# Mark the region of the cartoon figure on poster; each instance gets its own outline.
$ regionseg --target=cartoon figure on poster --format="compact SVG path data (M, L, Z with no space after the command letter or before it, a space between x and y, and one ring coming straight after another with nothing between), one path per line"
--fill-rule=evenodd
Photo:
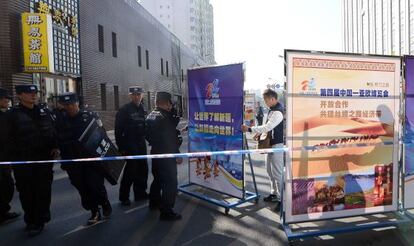
M219 93L218 95L219 89L218 84L219 86L219 81L218 79L214 79L214 81L210 83L206 86L206 98L208 99L215 98L219 98Z
M235 150L239 150L243 148L243 135L239 128L243 121L243 88L244 78L243 64L233 64L235 65L218 66L188 70L189 92L189 152ZM239 198L244 198L244 191L243 156L218 156L217 155L194 158L190 158L190 182L196 184Z

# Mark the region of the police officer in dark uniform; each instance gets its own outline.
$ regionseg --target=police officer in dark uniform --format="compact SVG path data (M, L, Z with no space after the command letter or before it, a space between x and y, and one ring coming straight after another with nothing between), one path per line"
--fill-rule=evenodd
M11 171L11 166L7 165L8 166L2 165L0 168L0 224L7 221L17 218L21 214L14 212L10 212L11 208L9 204L13 198L14 190L14 182ZM0 161L8 161L7 148L9 145L10 127L11 127L8 115L9 107L9 103L11 98L6 89L0 88L0 146L2 146L0 149Z
M146 121L148 129L147 138L151 146L151 154L155 154L178 153L182 141L180 137L180 133L176 128L179 122L179 117L174 114L175 111L171 100L171 94L164 92L157 92L156 97L156 108L148 116ZM152 159L152 172L154 179L150 188L150 200L149 205L150 209L159 208L161 212L160 216L160 220L177 220L181 219L181 214L175 213L173 209L177 192L177 165L182 163L182 158L165 158L163 159Z
M87 220L87 225L93 225L101 220L101 215L99 205L102 207L104 217L109 217L112 211L110 203L107 196L107 192L104 183L104 176L102 167L99 162L89 162L87 163L78 163L62 164L62 168L67 171L71 183L78 191L80 195L83 208L87 210L91 211L91 217ZM95 119L102 128L102 123L97 114L88 110L79 108L79 99L76 93L72 93L59 94L58 101L63 106L65 113L60 116L56 125L61 153L61 158L66 159L83 158L94 157L85 150L78 140L87 128L91 121Z
M59 152L57 145L56 133L53 124L51 112L47 108L43 108L36 104L38 89L36 85L16 85L15 90L20 102L18 106L12 109L10 113L11 129L10 144L11 148L10 152L12 160L18 160L35 161L51 159L55 159L59 157ZM19 191L20 199L24 213L24 219L29 236L35 236L41 233L45 225L50 219L51 187L53 179L53 164L26 164L22 165L14 165L13 167L17 190Z
M146 132L145 120L146 118L146 112L142 104L143 92L142 88L136 86L128 88L131 102L120 108L116 115L115 126L115 136L117 145L120 152L125 155L146 155L147 153L145 138ZM130 202L129 198L131 185L133 185L134 195L135 201L143 200L148 198L147 192L146 194L148 174L148 167L147 160L143 159L138 160L128 160L124 170L120 186L119 199L124 206L129 206Z

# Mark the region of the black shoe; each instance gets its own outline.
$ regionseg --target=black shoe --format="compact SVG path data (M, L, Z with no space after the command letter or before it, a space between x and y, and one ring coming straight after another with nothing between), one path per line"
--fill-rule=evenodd
M159 203L158 202L154 202L150 201L148 206L150 210L155 210L159 208Z
M110 216L112 212L112 208L110 203L111 202L107 201L102 205L103 216L105 217L109 217Z
M101 215L99 210L96 210L91 212L91 217L88 219L87 224L88 226L93 225L97 223L101 220Z
M25 229L25 231L29 231L36 227L34 224L26 224Z
M135 202L143 201L148 199L149 197L150 196L146 193L142 193L144 194L136 195L135 196Z
M39 224L41 225L33 225L29 230L28 228L28 233L29 237L34 237L38 235L42 232L44 228L44 224Z
M160 216L160 220L167 221L172 221L181 220L182 216L180 214L173 212L170 212L166 213L161 213Z
M274 208L274 211L278 213L280 212L281 204L279 201L277 202L276 203L276 204Z
M15 219L20 216L20 213L12 212L8 212L0 216L0 224Z
M263 201L268 202L277 202L279 201L276 195L272 194L268 195L267 197L263 198Z
M131 201L128 199L129 200L125 200L121 201L121 205L127 207L125 206L130 206L131 205Z

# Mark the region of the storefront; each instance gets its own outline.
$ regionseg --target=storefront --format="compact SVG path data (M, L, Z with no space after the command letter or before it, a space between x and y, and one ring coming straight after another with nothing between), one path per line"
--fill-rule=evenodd
M76 92L81 93L80 82L81 69L80 68L80 48L79 35L78 0L30 0L30 13L22 14L24 58L24 72L29 73L33 73L33 83L38 85L40 89L40 98L41 102L48 103L51 107L56 105L56 95L67 92ZM37 22L35 18L41 18Z

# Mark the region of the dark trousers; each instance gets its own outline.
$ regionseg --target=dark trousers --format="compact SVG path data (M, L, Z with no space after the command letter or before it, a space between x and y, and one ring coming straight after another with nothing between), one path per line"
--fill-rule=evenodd
M9 204L11 201L13 197L14 191L14 181L11 173L11 169L8 167L0 167L0 218L10 210L11 208Z
M99 168L99 164L87 163L82 163L80 164L76 164L73 166L67 167L66 170L72 185L77 189L80 195L81 199L82 207L87 210L95 211L99 209L99 205L102 205L108 202L107 192L104 183L104 177L102 172Z
M172 212L174 207L177 190L178 181L177 180L177 166L175 158L170 158L166 159L152 159L152 172L154 179L151 185L150 190L150 199L151 203L159 204L161 212L164 213Z
M259 126L263 124L263 117L257 117L256 120L257 118L258 126Z
M42 225L43 224L50 221L51 188L53 177L53 164L38 164L32 165L28 165L22 165L13 167L17 190L19 191L19 195L22 207L24 211L24 221L28 224Z
M143 160L128 160L123 172L123 176L121 181L119 195L119 200L124 201L129 199L131 185L133 186L134 196L136 200L146 195L147 184L148 174L148 167L147 160L141 159Z

